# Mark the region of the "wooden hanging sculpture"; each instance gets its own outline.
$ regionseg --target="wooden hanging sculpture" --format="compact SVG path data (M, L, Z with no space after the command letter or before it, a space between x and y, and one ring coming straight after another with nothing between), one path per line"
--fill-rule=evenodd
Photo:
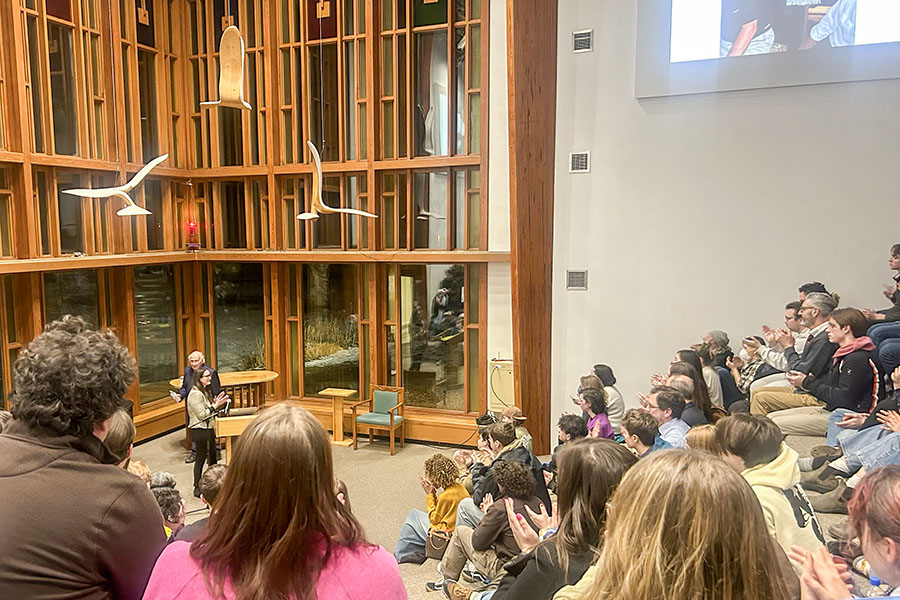
M62 193L88 198L105 198L114 196L124 199L127 204L125 208L120 209L116 214L120 216L129 216L148 215L153 213L136 204L128 194L132 190L139 185L151 170L168 158L167 153L152 160L137 172L133 178L124 185L106 188L88 189L76 189L62 190Z
M252 106L243 98L244 88L244 64L245 46L240 32L236 26L231 25L224 30L221 37L219 49L219 61L220 65L219 82L219 101L201 102L200 106L210 106L219 105L225 107L250 110Z
M322 196L322 187L323 177L320 156L315 146L311 141L307 141L307 144L310 149L314 162L316 170L313 180L313 185L311 197L311 211L302 213L297 216L297 219L306 220L317 219L320 213L325 214L341 213L352 214L372 218L377 218L377 215L360 210L349 208L333 208L323 203Z

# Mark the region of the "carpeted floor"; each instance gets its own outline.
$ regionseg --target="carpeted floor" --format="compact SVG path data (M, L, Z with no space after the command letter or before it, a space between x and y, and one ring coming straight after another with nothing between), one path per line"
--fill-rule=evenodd
M418 482L424 460L436 452L450 454L452 448L409 443L390 457L386 440L376 441L371 447L364 441L356 452L351 448L333 447L336 476L347 483L353 510L365 529L368 539L392 551L403 520L411 508L424 509L424 494ZM207 512L200 501L192 496L192 464L184 464L186 453L181 445L185 436L182 430L146 442L134 448L134 457L147 463L151 469L169 471L176 477L189 514L188 522L206 516ZM425 582L439 579L436 570L436 561L430 560L423 565L400 565L400 570L407 588L410 600L424 599L437 600L443 596L438 593L430 593L425 590ZM814 445L824 443L821 438L791 437L786 441L804 457ZM822 514L819 519L824 529L843 520L842 516Z

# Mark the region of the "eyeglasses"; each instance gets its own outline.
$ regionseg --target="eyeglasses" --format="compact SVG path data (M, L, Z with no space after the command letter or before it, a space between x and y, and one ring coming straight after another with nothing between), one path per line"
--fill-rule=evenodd
M807 310L816 308L817 307L809 306L801 306L799 309L799 311Z
M657 409L661 408L657 405L652 405L649 401L642 399L641 401L640 399L640 404L643 408L648 409Z

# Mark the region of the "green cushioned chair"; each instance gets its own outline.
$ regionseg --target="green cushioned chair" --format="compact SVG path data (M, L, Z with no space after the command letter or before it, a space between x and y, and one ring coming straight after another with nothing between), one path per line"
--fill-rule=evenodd
M394 455L395 431L399 428L401 447L405 446L405 422L403 417L404 395L404 388L379 385L370 385L369 398L351 405L351 411L353 442L354 449L357 449L358 434L361 429L368 430L370 444L373 440L373 430L386 430L389 434L391 455ZM367 404L368 412L358 415L358 408Z

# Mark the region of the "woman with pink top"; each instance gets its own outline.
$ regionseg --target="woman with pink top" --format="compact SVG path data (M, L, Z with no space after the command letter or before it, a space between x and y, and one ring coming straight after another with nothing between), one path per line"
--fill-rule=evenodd
M208 532L192 543L176 541L167 547L157 560L144 595L144 600L303 600L326 597L330 600L405 600L407 596L394 557L381 547L366 541L360 523L335 495L332 454L328 436L315 417L297 405L285 401L265 410L243 431L209 521Z
M586 424L588 431L590 437L608 439L613 437L614 433L612 430L609 420L606 414L606 392L602 389L592 389L591 388L581 390L578 396L577 401L578 406L583 410L587 420Z

